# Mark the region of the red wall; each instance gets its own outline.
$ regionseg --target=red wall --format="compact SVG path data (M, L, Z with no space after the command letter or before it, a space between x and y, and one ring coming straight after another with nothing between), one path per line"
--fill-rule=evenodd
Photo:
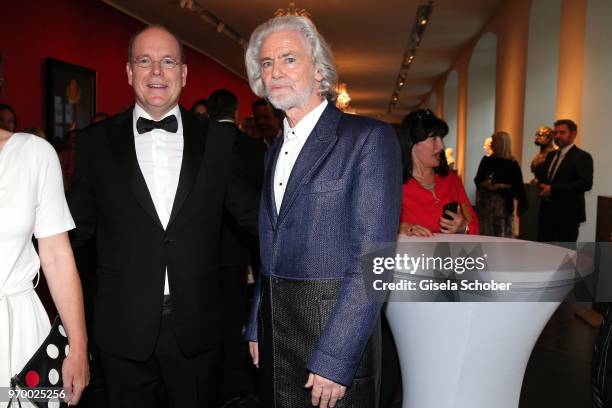
M0 49L4 55L5 86L0 101L12 105L17 112L19 129L34 127L45 128L44 99L44 59L50 57L92 69L97 70L97 110L114 114L133 103L133 92L127 82L125 67L128 40L133 33L144 27L142 23L97 0L41 0L32 2L8 1L3 3L0 7ZM251 92L247 82L208 57L190 48L185 48L186 59L189 69L187 84L181 96L181 104L187 108L198 99L206 98L213 90L224 87L236 93L240 102L240 118L250 114L250 105L257 98Z

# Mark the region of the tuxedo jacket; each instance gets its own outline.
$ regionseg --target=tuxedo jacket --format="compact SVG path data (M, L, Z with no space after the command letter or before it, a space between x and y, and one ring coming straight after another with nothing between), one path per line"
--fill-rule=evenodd
M273 181L276 165L283 140L279 139L267 151L260 214L261 275L293 279L342 279L341 289L331 316L323 329L316 348L305 367L310 371L342 384L350 384L360 361L366 344L379 317L380 305L369 301L364 291L364 278L361 267L362 256L368 251L368 243L396 242L402 198L402 180L401 155L397 137L390 126L369 118L345 114L329 103L305 143L294 165L281 203L275 203ZM257 340L257 317L261 292L257 289L246 335L249 340ZM299 322L294 327L299 331Z
M223 212L227 210L239 224L256 235L258 206L257 195L244 181L235 144L235 130L212 121L196 118L181 107L184 147L177 191L167 228L162 226L138 163L135 148L131 110L84 129L77 137L76 170L67 198L76 226L71 238L76 246L95 235L97 248L97 291L94 303L94 338L103 351L119 357L143 361L152 354L160 327L166 267L172 303L172 323L179 347L186 356L193 356L219 344L222 322L219 265L219 245Z
M567 153L551 181L548 177L549 170L557 151L549 152L543 165L538 168L536 175L540 183L551 184L551 196L547 199L542 200L540 212L546 212L546 216L550 219L580 223L586 221L585 200L584 193L592 188L593 180L593 160L590 154L574 145Z

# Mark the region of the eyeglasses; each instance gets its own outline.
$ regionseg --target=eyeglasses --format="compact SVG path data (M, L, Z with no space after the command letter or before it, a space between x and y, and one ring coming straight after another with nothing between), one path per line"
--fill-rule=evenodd
M178 62L172 58L168 57L164 58L160 60L154 60L148 56L144 56L138 58L133 61L134 64L141 68L151 68L154 62L159 62L162 69L173 69L178 65L182 65L182 62Z

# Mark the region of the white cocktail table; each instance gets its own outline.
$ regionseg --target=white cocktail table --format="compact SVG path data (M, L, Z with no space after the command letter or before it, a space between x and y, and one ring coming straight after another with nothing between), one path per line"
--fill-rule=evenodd
M403 387L403 408L518 408L522 382L529 357L541 332L560 302L512 301L485 301L437 302L405 301L405 295L391 294L385 311L392 330L399 356ZM563 260L575 256L575 251L546 244L531 242L526 245L512 246L517 240L493 237L439 234L429 238L401 237L400 243L472 242L483 244L489 260L495 264L496 278L544 292L554 290L559 299L559 291L566 294L571 289L575 275L570 262L566 270L559 267ZM519 261L524 267L517 271L511 267L504 273L504 261L510 265ZM461 296L469 300L472 294ZM497 243L508 243L507 248Z

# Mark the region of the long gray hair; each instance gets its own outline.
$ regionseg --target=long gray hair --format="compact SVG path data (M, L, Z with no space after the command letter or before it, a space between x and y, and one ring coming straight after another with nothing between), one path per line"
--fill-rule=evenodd
M267 97L261 77L261 67L259 59L260 49L265 38L272 33L286 31L298 32L302 34L308 46L315 70L319 72L323 78L320 84L319 93L331 101L335 101L336 97L335 87L338 80L338 74L330 47L311 21L306 17L288 15L270 19L256 28L251 36L245 56L245 63L248 77L251 88L255 94L261 97Z

